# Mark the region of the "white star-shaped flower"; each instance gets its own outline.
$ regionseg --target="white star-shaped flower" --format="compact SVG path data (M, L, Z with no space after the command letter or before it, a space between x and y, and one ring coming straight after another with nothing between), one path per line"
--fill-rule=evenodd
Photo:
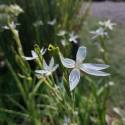
M48 66L47 64L44 60L43 63L43 69L41 70L35 70L35 72L38 77L42 75L48 76L52 74L58 67L60 65L56 64L54 67L54 58L52 57L50 61L50 64Z
M112 23L111 20L109 20L102 22L101 20L99 23L100 25L105 27L106 28L110 30L113 30L113 26L117 25L115 24L117 23Z
M37 58L38 58L38 57L37 53L33 50L31 50L31 53L32 57L28 57L24 56L22 57L26 60L33 60ZM43 55L44 55L46 51L47 50L43 48L40 50L40 54Z
M102 70L107 68L110 66L103 64L99 64L83 63L84 59L85 61L87 51L86 48L87 47L82 46L80 47L79 48L76 55L76 61L73 60L68 58L64 58L61 53L59 53L61 61L64 67L69 68L73 68L73 69L70 74L69 77L69 83L71 92L75 87L76 87L79 82L80 78L80 70L88 74L96 76L107 76L111 74L107 73L106 73L100 70Z
M53 20L47 22L48 25L53 26L55 25L57 21L55 20L57 19L53 19Z
M69 39L70 42L78 43L78 35L77 35L73 32L69 34L70 38Z
M58 36L64 36L67 32L64 30L60 30L57 35Z
M108 34L109 33L105 32L104 28L101 27L99 28L95 31L90 31L91 35L92 33L93 35L92 39L94 39L101 36L101 37L108 36Z

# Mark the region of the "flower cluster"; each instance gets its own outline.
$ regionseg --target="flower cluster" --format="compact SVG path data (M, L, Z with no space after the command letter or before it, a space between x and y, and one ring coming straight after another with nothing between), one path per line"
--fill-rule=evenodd
M38 20L34 22L33 25L35 27L41 26L45 24L44 23L42 20ZM56 18L55 18L52 20L47 21L47 24L51 26L54 26L57 22Z
M113 30L113 29L116 24L111 22L111 20L109 20L102 22L103 21L99 21L99 23L100 27L94 31L90 31L90 32L93 36L92 39L95 39L99 37L107 37L108 35L108 30Z
M68 45L68 42L67 41L71 42L77 44L78 42L78 40L79 36L73 31L70 33L68 33L68 32L64 30L60 30L57 34L57 37L58 35L61 39L61 44L64 46ZM69 40L67 40L67 39L68 39Z
M107 76L111 74L102 71L100 71L109 67L109 66L105 64L97 64L87 63L83 63L83 61L84 61L86 57L87 51L86 47L82 46L80 46L77 52L76 57L76 61L72 60L74 59L64 58L61 52L59 52L59 55L62 65L67 68L72 69L72 70L69 76L69 81L70 91L72 91L78 84L80 80L80 71L81 71L88 74L96 76ZM36 76L40 77L41 76L48 76L52 74L59 66L57 63L55 66L54 62L54 58L52 57L50 61L50 63L48 66L45 60L43 58L43 66L41 70L35 70ZM32 57L22 57L27 60L32 60L38 58L38 56L36 52L32 50L31 53L32 53ZM42 48L40 52L42 56L43 55L44 55L46 51L47 50Z
M60 44L61 42L62 46L65 46L72 42L73 43L77 44L78 42L79 37L74 31L70 32L69 32L65 30L61 29L60 31L59 29L56 35L60 38ZM46 22L41 21L43 20L38 20L33 23L34 28L35 27L44 26L44 24L46 24L50 26L55 26L57 23L57 21L55 17L53 20L49 20ZM70 42L67 42L68 41Z

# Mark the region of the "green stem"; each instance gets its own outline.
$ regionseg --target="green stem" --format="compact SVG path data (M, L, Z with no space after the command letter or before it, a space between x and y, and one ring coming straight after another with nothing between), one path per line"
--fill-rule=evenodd
M104 50L103 55L103 59L105 63L108 63L109 62L108 51L107 53L107 48L105 44L104 38L100 38L100 44L102 49Z
M61 96L54 90L52 85L45 79L44 80L44 81L46 84L53 92L57 97L59 101L62 101L63 100Z

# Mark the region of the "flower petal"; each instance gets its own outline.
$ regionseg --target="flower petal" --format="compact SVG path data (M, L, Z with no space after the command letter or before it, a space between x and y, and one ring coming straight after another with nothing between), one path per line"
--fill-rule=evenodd
M59 36L63 36L67 33L66 32L65 30L60 30L62 31L58 31L60 32L56 35Z
M60 58L62 63L64 67L69 68L74 68L75 66L75 61L71 59L67 58L64 58L60 52L59 54Z
M32 50L31 51L32 57L36 58L37 56L36 52Z
M80 63L86 58L86 54L87 52L86 47L83 46L79 47L79 48L77 52L76 59L76 61Z
M80 69L88 74L98 76L109 76L111 74L103 72L98 70L92 69L91 69L88 67L87 67L82 64L80 67Z
M43 67L46 71L47 69L48 71L49 67L44 59L43 60Z
M33 60L36 58L34 57L29 57L23 56L21 57L28 61Z
M52 57L50 61L49 67L52 68L54 65L54 58Z
M47 73L49 71L43 70L35 70L35 73L40 74L42 75Z
M46 53L47 49L42 48L40 51L41 55L44 55Z
M54 20L48 21L48 25L52 25L51 26L55 25L57 21L55 20L57 19L52 19Z
M52 72L56 71L56 69L60 66L58 64L56 65L52 68Z
M95 70L100 70L105 69L109 67L109 65L103 64L93 64L89 63L85 63L81 65L85 66L84 67Z
M69 77L70 91L72 91L77 85L80 79L80 73L79 69L73 69L70 74Z

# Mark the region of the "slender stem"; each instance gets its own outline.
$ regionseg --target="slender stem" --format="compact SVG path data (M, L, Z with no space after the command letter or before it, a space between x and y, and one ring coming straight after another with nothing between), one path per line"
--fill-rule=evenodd
M44 80L44 81L49 88L50 88L60 101L62 101L63 100L61 96L54 90L52 85L45 79Z

